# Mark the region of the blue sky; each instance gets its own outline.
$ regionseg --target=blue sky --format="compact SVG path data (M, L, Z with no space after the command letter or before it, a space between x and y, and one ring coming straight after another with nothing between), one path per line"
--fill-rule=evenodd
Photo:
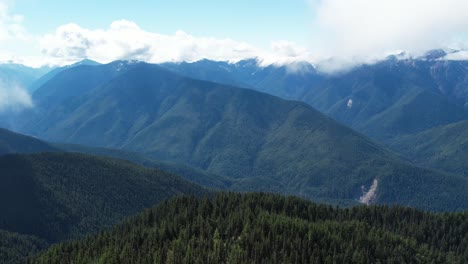
M313 13L306 0L238 0L234 1L212 0L200 0L196 1L180 0L163 1L159 0L152 1L146 0L141 1L103 0L60 1L54 0L24 0L20 1L14 1L11 12L24 15L24 25L29 31L39 34L46 34L61 25L73 22L87 28L107 28L112 21L123 19L135 22L144 30L166 34L173 34L178 30L182 30L196 36L209 36L223 38L230 38L241 41L245 41L266 48L270 46L270 41L282 39L292 41L306 45L308 28L310 28Z
M282 64L302 60L320 64L333 62L339 66L379 60L388 55L405 51L413 57L433 48L452 48L468 50L468 0L462 0L245 0L227 1L201 0L197 1L181 0L161 1L85 0L77 1L61 0L0 0L0 62L9 61L35 66L47 64L62 65L86 58L104 62L120 59L134 59L157 63L165 61L194 61L205 58L216 60L233 61L255 57L263 64L275 63ZM450 59L468 59L468 51L453 55Z

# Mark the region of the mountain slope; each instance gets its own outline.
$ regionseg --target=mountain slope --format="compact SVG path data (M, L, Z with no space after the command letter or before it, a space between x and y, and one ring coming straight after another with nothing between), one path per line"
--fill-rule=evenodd
M40 133L45 130L51 125L50 118L42 118L44 113L58 115L58 116L66 114L66 109L62 106L70 103L71 98L82 95L108 82L119 75L139 64L135 62L120 61L116 61L112 63L98 66L85 64L67 68L58 73L36 90L33 94L34 108L24 111L15 117L15 122L11 125L13 130L28 134L33 127L34 133Z
M35 91L42 86L47 83L47 82L58 74L68 69L73 67L86 65L91 66L100 65L97 62L87 59L74 63L74 64L56 68L45 74L31 84L28 89L29 91L33 92Z
M0 64L0 82L3 86L7 85L11 86L15 85L29 91L29 86L33 83L43 75L47 73L51 69L47 67L37 68L33 68L18 64L7 63L5 64Z
M430 56L421 59L401 60L392 57L374 64L357 66L345 72L330 74L319 73L308 63L262 67L252 60L242 61L234 64L202 61L194 63L176 64L162 64L166 68L183 75L204 80L236 85L243 82L243 86L285 98L299 100L307 103L337 120L344 123L373 138L384 141L395 136L422 131L437 126L468 119L468 63L464 61L447 61L434 59Z
M101 158L79 154L54 153L27 155L8 155L0 156L0 229L36 236L49 242L54 242L74 237L78 237L101 230L114 224L126 217L171 196L182 194L188 194L199 195L207 192L200 187L187 182L172 174L158 170L145 168L120 160Z
M44 102L55 103L62 102L74 96L81 95L105 83L133 67L135 64L123 61L117 61L112 63L96 67L98 65L85 64L67 68L57 74L34 92L33 96L35 101L40 108L45 106Z
M109 157L126 160L139 164L146 167L156 168L165 171L170 172L183 177L183 178L195 183L212 188L224 189L228 186L232 185L232 181L222 176L211 174L202 170L197 169L179 164L163 162L152 159L140 153L126 151L114 149L96 148L79 145L61 144L50 144L35 138L12 132L8 130L0 128L0 155L11 153L27 154L31 153L50 152L75 152L99 156Z
M376 179L379 187L373 202L388 203L397 203L437 210L456 210L468 208L468 196L465 191L468 183L464 178L418 168L405 163L388 151L359 134L325 116L304 103L289 101L254 91L186 78L169 72L156 65L139 64L106 84L74 98L65 104L59 104L61 111L46 112L39 118L48 122L44 130L31 127L30 131L47 140L122 149L145 153L159 160L187 164L215 174L227 176L236 180L230 189L246 191L268 191L299 195L303 197L325 201L332 199L357 201Z
M210 173L203 170L180 164L158 161L140 153L116 149L96 148L81 145L65 144L60 144L54 143L53 146L62 151L71 152L75 152L87 154L104 157L109 157L126 160L147 167L158 169L178 175L189 181L209 188L220 189L226 189L233 184L234 180L223 176Z
M415 134L399 137L394 139L390 142L390 146L404 155L411 160L420 165L458 174L468 176L468 120L456 123L438 127Z
M8 130L0 128L0 155L10 153L29 153L46 152L57 151L57 149L50 145L42 141L32 137L27 136L12 132Z
M347 124L373 138L381 140L385 140L395 136L419 132L437 126L468 119L468 111L462 105L440 93L437 83L432 78L429 68L432 62L410 61L398 61L388 60L372 65L365 65L352 70L345 74L334 76L324 82L320 87L320 93L311 91L302 99L338 120ZM352 104L348 105L351 99Z
M197 263L455 263L466 263L468 259L468 250L465 246L468 240L465 235L468 231L468 213L444 214L431 214L412 209L380 207L356 207L352 209L338 209L322 205L318 205L295 198L263 194L218 194L212 200L181 197L165 202L134 217L108 231L88 238L84 240L61 244L53 247L31 262L36 263L182 263L186 262Z
M179 74L192 78L202 80L240 87L249 88L275 95L288 99L298 99L303 97L305 93L314 88L315 84L319 83L324 77L317 72L313 65L305 62L290 63L283 66L271 65L263 67L258 65L257 59L249 59L233 63L204 60L191 63L181 62L183 63L163 63L161 66Z

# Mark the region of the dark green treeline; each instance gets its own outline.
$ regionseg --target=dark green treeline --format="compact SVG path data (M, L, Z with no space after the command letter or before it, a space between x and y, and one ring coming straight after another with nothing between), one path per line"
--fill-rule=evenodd
M221 193L212 198L179 197L169 200L130 219L111 230L87 238L81 241L70 242L54 246L30 262L35 263L466 263L468 259L468 212L460 213L433 214L409 208L377 206L340 209L325 205L319 205L296 198L269 194L233 194Z

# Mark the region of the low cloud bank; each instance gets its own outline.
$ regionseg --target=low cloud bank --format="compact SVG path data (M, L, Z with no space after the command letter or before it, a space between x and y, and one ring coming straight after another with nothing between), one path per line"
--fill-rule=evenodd
M14 84L9 84L4 82L0 82L0 112L9 111L18 111L27 108L33 107L33 103L31 97L27 91L23 88L18 85Z

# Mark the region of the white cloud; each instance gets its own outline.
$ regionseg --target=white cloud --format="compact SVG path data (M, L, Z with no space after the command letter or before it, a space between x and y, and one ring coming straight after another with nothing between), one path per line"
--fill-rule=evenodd
M468 60L468 50L462 50L457 52L451 53L450 53L444 57L444 59L449 60Z
M314 50L326 55L349 60L358 60L373 59L377 57L382 57L390 52L397 50L404 50L416 55L428 50L438 48L446 48L464 32L468 32L468 1L464 0L309 0L316 15L312 27L314 42L313 46Z
M28 39L29 37L23 25L23 16L16 14L10 14L9 10L9 6L4 2L0 2L0 41L5 42L3 41L9 40Z
M299 57L303 56L308 52L306 48L299 45L293 42L284 40L280 40L282 41L272 41L271 46L273 53L283 56L288 57Z
M149 32L142 29L132 21L120 20L112 23L108 30L97 29L93 30L83 28L75 24L69 24L59 27L54 33L45 35L41 40L41 49L43 54L55 58L60 58L64 60L75 60L87 58L103 62L108 62L120 59L135 59L154 63L172 61L196 61L204 58L218 60L236 61L241 59L255 57L260 53L258 49L249 44L228 39L220 39L205 37L195 37L182 31L178 31L172 35L166 35Z
M11 60L13 57L13 53L10 49L15 46L21 45L22 43L30 40L30 37L23 26L23 17L20 15L10 13L9 6L4 2L0 2L0 55L3 60ZM33 106L31 98L27 91L21 87L15 84L1 80L0 81L0 112L8 110L17 110Z
M218 38L192 35L183 31L178 31L173 34L160 34L142 29L133 21L121 20L112 22L108 28L86 28L74 23L62 25L53 32L36 38L29 34L23 26L23 16L11 13L9 7L0 1L0 61L12 61L38 67L45 64L59 65L69 64L85 58L92 59L104 63L121 59L133 59L156 63L171 61L194 61L205 59L233 62L249 58L257 58L261 65L279 64L298 65L292 63L299 61L309 61L324 71L335 71L361 63L372 63L403 49L407 54L416 56L430 49L455 47L468 49L468 0L306 0L311 4L314 16L310 32L303 32L312 36L312 42L306 47L287 40L272 41L270 50L261 49L249 43L236 41L228 38ZM25 47L20 45L21 41L29 43L30 49L40 54L25 54L17 51ZM465 51L446 57L450 59L468 59ZM277 38L281 39L280 31Z
M262 65L291 63L297 61L311 60L312 57L306 48L289 41L272 41L270 50L262 50L250 44L233 40L228 38L222 39L210 37L199 37L191 35L183 31L177 31L172 36L145 31L132 21L120 20L112 23L108 29L89 29L83 28L76 24L69 24L61 26L53 33L43 36L40 42L43 56L50 58L54 63L65 64L86 58L105 63L116 60L140 60L153 63L186 61L191 62L205 59L234 62L244 59L257 58Z
M27 31L23 24L24 18L22 15L11 13L11 5L12 1L8 1L8 2L0 0L0 61L5 62L21 62L24 56L29 56L37 50L38 44L34 36Z
M32 100L30 96L26 90L19 86L14 84L4 83L6 82L0 82L0 112L8 110L12 110L14 111L26 108L29 108L33 106Z
M264 66L273 64L278 65L291 65L293 68L299 65L294 65L295 62L302 62L306 61L310 62L314 62L318 61L318 57L315 56L305 47L293 42L284 40L277 41L271 41L271 51L262 51L257 55L260 65Z

